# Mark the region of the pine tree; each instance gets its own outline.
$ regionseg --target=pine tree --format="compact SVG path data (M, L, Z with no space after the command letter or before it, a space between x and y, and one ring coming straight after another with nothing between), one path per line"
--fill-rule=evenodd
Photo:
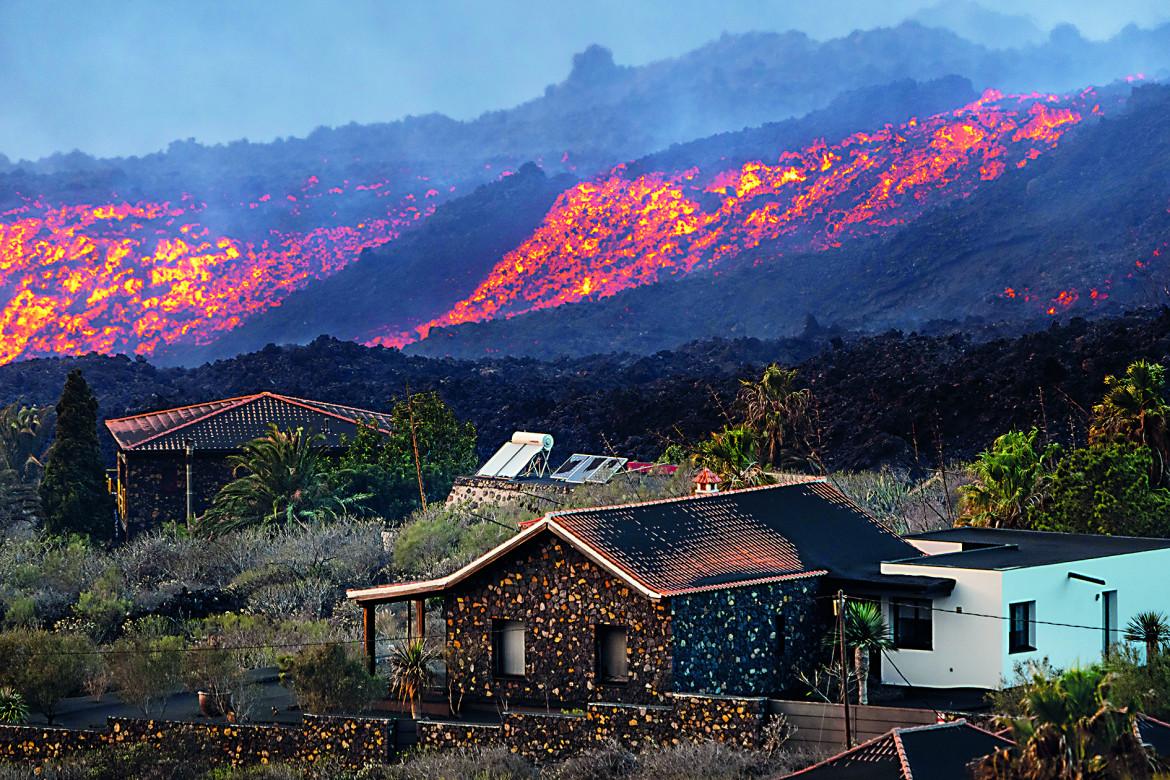
M114 528L114 501L108 490L97 438L97 400L81 373L80 369L74 369L67 377L61 398L56 407L57 415L55 439L50 451L40 489L46 531L53 534L79 533L96 540L112 539Z

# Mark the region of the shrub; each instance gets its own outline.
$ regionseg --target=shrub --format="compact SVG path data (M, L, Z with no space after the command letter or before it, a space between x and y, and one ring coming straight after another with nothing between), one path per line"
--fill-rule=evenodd
M0 723L11 724L20 724L28 719L29 711L20 693L10 686L0 687Z
M0 634L0 684L12 686L30 707L45 716L51 725L59 704L63 699L79 690L95 666L97 661L93 645L84 635L56 633L34 630L19 630Z
M350 656L339 642L306 647L294 655L283 656L279 660L281 681L294 690L302 707L308 711L324 713L343 712L358 712L367 708L376 700L385 695L385 682L368 674L362 662Z
M137 706L149 719L158 716L165 710L167 700L180 687L185 645L183 638L172 636L154 636L127 636L115 643L106 656L113 684L123 702Z
M15 628L33 628L36 623L36 616L35 599L31 597L17 597L10 602L4 617L5 625Z
M450 558L456 552L461 533L459 526L448 516L419 520L405 527L399 535L394 548L394 562L397 569L410 573L422 573L428 571L440 562Z

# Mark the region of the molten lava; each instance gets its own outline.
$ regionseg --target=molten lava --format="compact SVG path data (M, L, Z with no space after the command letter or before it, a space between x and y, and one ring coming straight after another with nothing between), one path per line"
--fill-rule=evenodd
M214 235L198 221L207 204L134 203L50 207L32 198L22 207L0 214L0 285L7 293L7 303L0 312L0 363L36 355L129 352L150 355L160 346L184 338L206 344L216 332L234 327L246 317L278 303L286 295L313 280L338 271L365 249L391 240L405 226L434 210L433 204L417 207L409 194L381 217L356 224L268 233L268 237L253 241ZM306 200L321 195L289 195L281 201L264 195L246 206L274 210L277 220L300 216ZM315 175L304 183L305 194L319 184ZM333 188L330 196L341 194L342 188Z
M953 112L851 136L834 145L819 143L797 152L785 152L774 162L748 162L736 169L711 172L651 173L630 178L623 166L563 193L532 237L503 258L475 291L445 314L408 332L375 332L368 343L400 346L426 336L431 328L507 316L617 292L732 258L765 242L781 240L784 251L818 250L838 246L849 238L875 234L918 217L927 208L948 198L967 197L981 182L998 178L1009 166L1022 167L1055 145L1064 132L1081 120L1088 92L1062 106L1056 97L1036 95L1009 98L991 90L978 101Z

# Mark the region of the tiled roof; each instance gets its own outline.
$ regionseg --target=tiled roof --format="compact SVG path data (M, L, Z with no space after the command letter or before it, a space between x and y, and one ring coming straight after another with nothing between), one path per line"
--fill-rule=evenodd
M324 435L327 446L339 446L342 433L351 438L357 433L357 420L372 420L386 433L391 427L390 415L333 404L301 399L266 392L257 394L111 420L105 423L120 449L138 451L182 451L187 438L193 439L196 450L235 450L250 441L266 434L271 422L282 428L302 427Z
M439 580L392 585L350 592L350 598L373 601L441 591L448 588L539 533L551 532L652 599L824 574L858 577L877 575L881 560L922 554L881 525L820 478L798 478L786 484L622 506L555 512L526 525L521 534L455 573Z
M1012 741L971 725L964 720L935 725L909 728L898 728L845 752L788 776L805 780L946 780L965 777L967 764L999 749L1013 746Z

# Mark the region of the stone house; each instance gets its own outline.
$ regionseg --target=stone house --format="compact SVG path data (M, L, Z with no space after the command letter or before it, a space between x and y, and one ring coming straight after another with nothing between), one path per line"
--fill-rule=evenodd
M822 478L799 478L786 484L608 508L551 512L480 558L446 577L349 591L348 597L363 607L367 658L372 669L375 658L375 610L381 603L412 602L419 634L425 600L442 599L449 690L466 702L574 706L598 701L648 705L674 694L766 696L794 685L793 668L817 657L832 611L831 595L843 588L854 596L923 596L948 590L948 579L881 574L880 561L924 555L857 507Z
M390 431L390 415L360 409L263 392L257 394L109 420L104 423L117 444L116 494L120 521L127 536L166 523L186 521L189 506L193 518L207 510L218 491L233 478L229 457L240 452L244 444L267 434L270 423L283 429L300 427L325 436L324 446L336 455L342 453L342 436L352 439L358 431L359 421L372 421L384 432Z

